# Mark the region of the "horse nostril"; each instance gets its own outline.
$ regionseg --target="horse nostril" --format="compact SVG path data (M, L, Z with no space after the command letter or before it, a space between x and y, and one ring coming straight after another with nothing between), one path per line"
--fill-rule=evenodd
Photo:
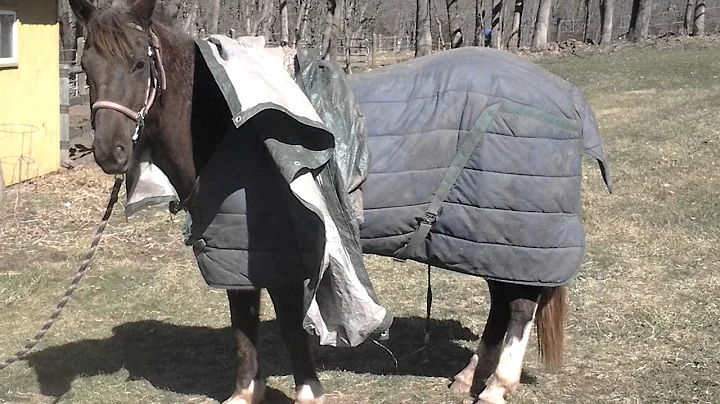
M117 163L122 165L126 163L129 159L129 158L126 147L120 144L116 144L115 149L115 158L117 162Z

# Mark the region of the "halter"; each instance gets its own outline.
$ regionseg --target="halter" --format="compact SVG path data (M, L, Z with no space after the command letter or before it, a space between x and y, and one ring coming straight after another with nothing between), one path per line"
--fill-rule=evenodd
M162 57L159 39L153 30L149 29L150 43L148 47L148 54L151 63L146 94L146 100L142 108L137 112L118 103L104 100L96 101L91 108L93 120L96 112L101 109L110 109L121 113L136 122L136 126L135 131L132 137L133 145L137 143L138 138L144 127L146 115L156 100L158 93L158 89L162 90L166 90L166 77L164 67L162 61ZM145 33L144 28L131 23L131 27Z

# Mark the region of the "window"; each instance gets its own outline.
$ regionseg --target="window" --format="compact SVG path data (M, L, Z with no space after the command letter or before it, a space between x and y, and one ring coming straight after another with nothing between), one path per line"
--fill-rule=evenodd
M17 22L16 13L12 11L0 10L0 66L4 65L17 63Z

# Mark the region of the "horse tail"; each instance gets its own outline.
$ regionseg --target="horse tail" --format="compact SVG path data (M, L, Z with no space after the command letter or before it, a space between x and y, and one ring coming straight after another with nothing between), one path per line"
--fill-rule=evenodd
M552 370L557 370L561 368L563 364L564 336L565 326L566 302L566 289L564 286L545 288L541 295L536 316L537 340L540 354L543 359L546 366Z

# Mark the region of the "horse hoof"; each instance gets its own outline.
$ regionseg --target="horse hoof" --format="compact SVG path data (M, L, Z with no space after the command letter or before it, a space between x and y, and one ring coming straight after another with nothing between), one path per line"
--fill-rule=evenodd
M491 397L477 397L473 403L474 404L506 404L506 402L504 398Z
M450 386L449 388L452 394L456 395L457 396L465 396L469 394L471 386L465 383L458 380L455 380Z
M299 399L294 402L294 404L324 404L325 401L324 396L322 397L310 399Z
M222 404L258 404L262 402L265 391L266 386L264 380L253 380L248 388L239 392L237 392L232 396L223 402Z

